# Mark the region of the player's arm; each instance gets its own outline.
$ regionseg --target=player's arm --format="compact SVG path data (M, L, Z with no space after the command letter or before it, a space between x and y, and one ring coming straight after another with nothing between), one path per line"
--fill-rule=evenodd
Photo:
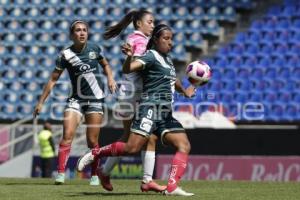
M34 110L33 115L34 118L39 114L42 108L43 103L44 103L48 96L51 91L55 85L57 81L61 75L63 71L63 70L54 69L54 70L51 75L50 78L45 86L43 90L43 92L39 99L39 100Z
M138 61L133 61L133 50L130 44L127 43L122 46L122 51L127 57L123 65L123 66L122 70L124 74L128 73L141 70L143 69L143 63L142 63Z
M116 90L117 86L115 80L114 80L111 68L108 62L105 58L104 58L99 61L99 62L103 69L105 75L107 76L108 86L111 92L114 93Z
M194 96L195 94L195 87L192 85L191 85L187 88L185 89L181 83L182 82L178 79L176 79L175 86L176 91L183 94L186 97L190 98Z

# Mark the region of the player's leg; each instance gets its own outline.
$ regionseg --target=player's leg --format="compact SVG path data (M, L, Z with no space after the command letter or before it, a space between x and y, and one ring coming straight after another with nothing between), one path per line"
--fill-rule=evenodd
M121 157L117 156L115 157L109 157L107 158L105 163L98 171L98 175L101 181L101 184L104 189L108 191L112 191L113 189L110 179L111 172L116 164L120 162ZM120 139L117 141L126 142L127 142L130 132L130 128L132 121L133 120L123 120L124 132Z
M75 134L76 129L80 122L81 118L81 113L75 110L70 109L66 109L64 113L63 130L63 136L61 141L60 141L58 153L58 167L57 165L58 174L55 181L55 184L62 184L64 183L65 175L64 177L65 169L68 160L71 148L71 144Z
M88 147L91 149L98 149L99 147L98 141L100 132L100 128L102 121L102 117L103 117L102 113L92 112L85 114L85 120L87 125L86 134ZM90 185L99 185L99 180L97 174L97 170L99 163L99 159L95 159L93 163L91 165L91 174Z
M142 150L141 154L142 162L143 174L143 178L141 186L141 190L144 192L150 191L161 192L165 190L166 188L166 186L162 186L158 184L152 179L155 165L155 152L156 146L157 136L153 134L151 134L145 148Z
M172 146L176 149L176 152L174 156L172 161L170 173L168 181L167 190L166 188L165 194L170 195L174 195L191 196L194 194L192 193L188 193L179 188L178 185L181 178L185 171L188 161L188 155L190 151L190 144L188 139L186 133L176 133L170 132L165 134L164 139L165 143L166 143Z
M104 176L110 176L111 172L116 164L120 161L121 158L119 157L108 157L105 163L102 168L102 172ZM118 141L125 142L127 141L130 133L130 127L132 122L131 118L130 120L123 120L124 133Z

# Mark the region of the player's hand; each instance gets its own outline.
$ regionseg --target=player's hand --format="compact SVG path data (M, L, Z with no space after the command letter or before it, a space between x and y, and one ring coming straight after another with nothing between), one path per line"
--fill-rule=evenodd
M115 93L117 88L117 84L113 78L109 78L107 79L108 81L108 86L111 93Z
M122 51L125 55L129 56L133 56L133 50L131 45L127 43L124 44L120 47L122 47Z
M191 97L195 96L196 92L196 88L192 85L190 85L185 91L184 95L186 96L184 97L193 98Z
M36 118L37 114L38 116L40 112L41 112L42 108L43 105L40 103L38 103L35 107L33 113L33 118Z

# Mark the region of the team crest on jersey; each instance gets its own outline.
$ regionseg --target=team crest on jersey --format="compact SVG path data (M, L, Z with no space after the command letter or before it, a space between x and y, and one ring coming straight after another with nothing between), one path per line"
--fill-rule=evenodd
M89 52L89 59L96 59L96 52Z

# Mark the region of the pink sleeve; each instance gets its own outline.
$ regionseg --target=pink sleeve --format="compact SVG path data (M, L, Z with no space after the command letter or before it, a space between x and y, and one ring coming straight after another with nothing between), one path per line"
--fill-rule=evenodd
M143 55L146 50L146 48L148 41L147 39L137 35L129 35L127 39L127 43L129 43L133 48L134 56L139 56Z

